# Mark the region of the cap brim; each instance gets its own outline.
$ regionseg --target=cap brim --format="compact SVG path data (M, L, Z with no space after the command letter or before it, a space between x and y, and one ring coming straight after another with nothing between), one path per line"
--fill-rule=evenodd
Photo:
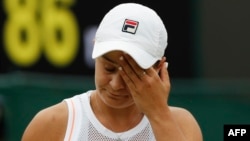
M114 41L104 41L106 42L95 43L92 55L93 60L94 59L107 53L111 51L122 51L130 55L141 68L146 69L150 68L159 58L155 58L140 48L134 44L128 42Z

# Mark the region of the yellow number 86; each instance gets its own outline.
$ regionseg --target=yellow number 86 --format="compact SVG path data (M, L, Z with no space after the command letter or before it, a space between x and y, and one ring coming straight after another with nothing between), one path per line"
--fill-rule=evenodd
M4 45L6 53L11 61L17 65L24 67L28 67L32 65L37 62L41 55L42 50L44 52L47 59L53 66L60 67L64 67L70 64L74 59L76 55L78 49L79 37L78 28L76 20L73 14L67 9L65 7L73 4L73 0L45 0L41 1L37 0L5 0L4 3L5 10L8 16L4 27ZM55 2L61 2L62 7L57 6ZM37 15L41 15L39 19ZM38 2L42 2L41 4Z

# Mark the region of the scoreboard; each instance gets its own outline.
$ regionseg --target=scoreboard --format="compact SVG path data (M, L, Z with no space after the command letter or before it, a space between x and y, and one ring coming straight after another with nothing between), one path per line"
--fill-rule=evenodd
M5 73L13 71L26 71L31 72L54 73L88 75L94 73L94 62L91 58L93 44L93 40L97 27L104 15L114 6L124 1L93 1L85 2L78 0L2 0L0 12L0 30L1 34L0 47L0 73ZM155 9L163 20L169 33L168 46L166 52L167 59L170 64L169 70L173 77L193 77L192 49L190 25L191 18L190 13L190 8L187 1L181 4L177 2L151 2L141 1L141 3Z

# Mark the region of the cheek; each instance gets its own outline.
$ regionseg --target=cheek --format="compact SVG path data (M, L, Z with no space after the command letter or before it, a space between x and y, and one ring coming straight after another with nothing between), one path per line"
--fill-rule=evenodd
M95 83L97 88L103 87L109 84L109 82L111 79L111 77L109 75L105 74L104 70L102 70L102 69L97 67L95 71Z

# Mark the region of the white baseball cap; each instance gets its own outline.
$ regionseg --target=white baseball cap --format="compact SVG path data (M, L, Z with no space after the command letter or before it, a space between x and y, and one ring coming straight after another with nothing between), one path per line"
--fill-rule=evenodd
M92 58L94 59L102 55L111 51L122 51L130 55L136 62L141 68L146 69L150 68L155 63L162 58L165 52L167 45L167 32L162 20L154 10L141 4L133 3L124 3L116 6L112 9L105 15L98 28L95 37L94 50L93 48Z

